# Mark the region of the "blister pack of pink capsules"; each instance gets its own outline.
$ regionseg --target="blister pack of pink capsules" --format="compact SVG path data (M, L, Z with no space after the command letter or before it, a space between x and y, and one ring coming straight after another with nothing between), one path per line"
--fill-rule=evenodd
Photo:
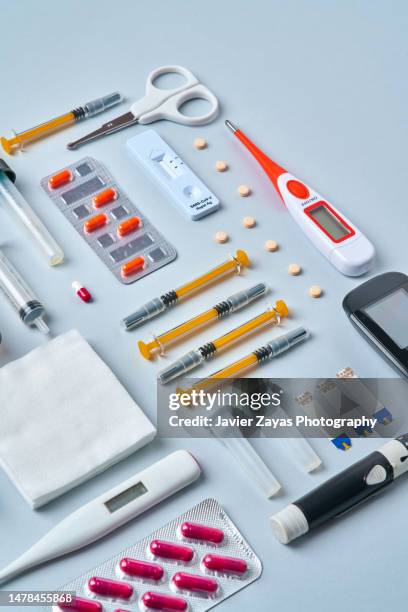
M119 280L125 284L130 284L173 261L177 254L175 249L153 225L140 209L136 207L105 166L93 158L87 157L56 172L43 178L41 182L43 189L79 234Z
M262 567L260 560L218 502L214 499L206 499L177 518L113 557L61 587L60 592L75 592L74 601L51 608L53 612L148 612L152 610L160 610L164 612L203 612L217 605L254 581L261 575Z

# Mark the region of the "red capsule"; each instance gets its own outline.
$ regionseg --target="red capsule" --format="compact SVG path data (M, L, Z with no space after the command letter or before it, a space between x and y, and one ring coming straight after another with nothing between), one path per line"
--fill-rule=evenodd
M193 592L201 592L213 594L218 590L218 585L217 581L211 578L180 572L178 572L173 576L172 581L175 587L181 590L187 590Z
M158 564L141 561L129 558L123 558L119 563L120 570L125 574L134 577L138 577L157 581L161 580L164 574L163 568Z
M210 542L218 544L222 542L224 538L224 534L222 530L215 528L189 522L185 522L180 526L180 531L183 537L197 540Z
M98 577L93 577L88 580L88 587L89 591L95 594L116 599L120 599L127 600L131 598L133 594L133 587L129 584L126 583Z
M89 218L84 224L83 226L85 233L90 233L95 231L105 226L108 222L108 218L106 214L101 213Z
M94 208L99 208L113 201L117 198L116 190L110 187L99 193L95 195L92 199L92 201Z
M60 603L58 604L58 608L63 611L68 610L72 612L102 612L102 606L100 603L85 599L74 597L72 602Z
M121 274L123 277L127 277L143 269L145 265L145 260L143 256L137 256L137 257L129 261L121 266Z
M135 231L140 227L141 221L140 217L134 216L119 224L117 228L117 234L119 237L123 237Z
M185 600L181 598L154 592L146 592L142 597L142 602L145 607L149 609L160 610L167 612L171 612L175 611L180 612L184 612L187 608L188 604Z
M155 556L187 562L191 561L194 555L194 551L190 547L178 545L173 543L159 540L153 540L150 544L150 552Z
M50 189L56 189L62 186L71 181L73 177L71 172L69 169L65 169L49 178L48 185Z
M80 299L86 303L91 301L92 297L89 291L78 281L74 281L72 284L72 287Z
M207 554L203 559L202 563L207 569L219 572L233 573L240 574L244 574L247 570L247 564L244 560L237 558Z

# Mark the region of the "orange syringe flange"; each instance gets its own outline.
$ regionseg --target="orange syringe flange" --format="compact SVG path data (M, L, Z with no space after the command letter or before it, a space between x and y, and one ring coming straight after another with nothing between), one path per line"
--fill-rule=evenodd
M233 294L211 308L167 331L154 338L149 342L139 341L138 346L143 358L150 359L158 352L164 353L165 348L172 343L190 334L194 331L220 318L224 318L244 307L265 294L268 286L264 283L258 283L258 284Z

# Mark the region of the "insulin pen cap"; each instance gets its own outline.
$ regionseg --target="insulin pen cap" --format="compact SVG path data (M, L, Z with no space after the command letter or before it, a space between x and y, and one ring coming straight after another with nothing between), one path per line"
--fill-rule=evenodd
M14 183L16 179L16 174L8 165L4 160L0 158L0 175L5 174L8 178L10 181Z

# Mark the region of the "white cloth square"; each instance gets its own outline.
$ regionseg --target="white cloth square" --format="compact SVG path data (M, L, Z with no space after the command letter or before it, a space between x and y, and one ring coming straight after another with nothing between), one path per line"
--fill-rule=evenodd
M37 508L53 499L129 455L149 442L156 433L155 428L108 367L76 330L71 330L0 369L0 464L21 493L33 508Z

